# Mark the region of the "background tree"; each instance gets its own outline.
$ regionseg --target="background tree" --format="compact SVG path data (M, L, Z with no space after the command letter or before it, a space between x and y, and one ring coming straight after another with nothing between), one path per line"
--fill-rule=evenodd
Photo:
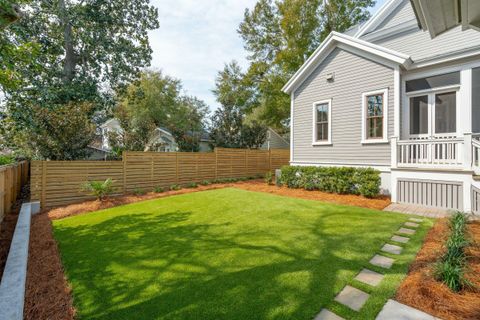
M234 148L258 148L265 142L267 127L257 121L248 122L245 116L254 94L249 90L248 85L244 82L245 76L238 65L235 61L225 65L224 69L218 73L216 80L216 86L213 91L217 100L222 106L215 111L212 117L211 122L210 137L212 141L212 146Z
M194 97L183 95L181 91L181 82L177 79L164 75L158 71L146 71L141 74L139 80L129 85L120 97L120 102L114 113L115 117L119 120L123 133L115 137L114 145L123 145L126 150L144 150L153 137L155 129L159 127L168 129L174 137L181 151L198 151L199 146L199 135L204 129L204 121L208 111L207 105L202 101Z
M288 123L290 103L290 98L280 90L288 80L328 35L332 31L343 32L352 26L367 20L370 16L368 8L375 4L375 0L282 0L278 1L268 0L259 0L252 11L247 9L238 31L244 42L244 47L248 51L250 64L242 82L248 85L249 91L253 93L247 105L251 117L279 129L284 128Z
M14 146L28 152L25 155L31 158L37 158L55 160L67 160L82 159L90 155L87 147L95 136L96 126L90 119L94 109L94 105L87 103L71 103L59 107L54 110L37 106L33 106L29 115L35 125L30 127L29 130L21 131L19 135L15 130L10 130L9 126L16 125L7 119L2 123L1 132L8 147Z
M25 135L25 132L39 125L29 116L35 108L45 108L51 111L84 102L91 104L96 112L91 113L92 117L102 111L113 105L112 91L121 91L130 81L136 78L142 68L149 65L152 51L148 39L148 31L158 27L157 10L149 4L149 0L85 0L81 1L67 0L31 0L19 21L2 31L2 38L7 39L11 45L17 47L25 43L36 43L36 53L32 62L16 65L14 74L0 74L0 79L15 78L15 84L2 85L6 100L6 115L18 135ZM0 50L0 61L12 64L11 49L4 50ZM37 150L28 150L33 154Z

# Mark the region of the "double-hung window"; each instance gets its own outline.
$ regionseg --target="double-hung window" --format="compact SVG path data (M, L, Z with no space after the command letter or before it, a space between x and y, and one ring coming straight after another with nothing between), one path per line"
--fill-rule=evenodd
M363 124L362 133L362 143L381 143L388 142L387 135L388 95L388 89L364 93L363 92L362 99L363 99L362 104L362 126Z
M314 119L313 128L313 140L312 144L314 145L331 144L331 100L326 100L313 103L313 121Z

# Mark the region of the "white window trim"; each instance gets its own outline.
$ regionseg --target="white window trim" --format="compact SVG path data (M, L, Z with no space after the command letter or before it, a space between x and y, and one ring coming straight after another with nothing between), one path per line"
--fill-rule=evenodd
M313 121L312 126L312 146L332 145L332 123L331 119L332 107L332 99L326 99L328 100L323 100L314 102L312 105L312 110L313 118L312 116ZM322 141L318 141L316 140L317 134L317 117L316 106L320 104L328 104L328 140Z
M388 108L389 103L388 88L384 88L386 89L382 89L369 92L362 93L362 137L361 144L370 144L389 143L388 136L388 112L389 106ZM383 134L381 139L368 139L367 136L366 124L367 109L366 98L371 95L375 95L378 94L383 94L384 97L383 102Z

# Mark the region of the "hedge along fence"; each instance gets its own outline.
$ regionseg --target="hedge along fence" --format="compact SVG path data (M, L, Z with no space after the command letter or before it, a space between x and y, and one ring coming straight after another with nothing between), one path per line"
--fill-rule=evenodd
M303 188L307 190L317 190L334 193L343 194L359 194L368 197L374 197L379 195L381 179L379 170L368 168L336 167L320 167L298 166L283 166L281 172L280 183L290 188Z
M81 190L81 185L88 181L100 181L110 178L114 181L115 195L123 194L138 190L151 191L156 187L167 187L175 184L184 185L194 182L198 183L207 180L245 177L259 175L281 167L289 162L289 150L280 149L264 150L229 149L218 148L212 153L171 152L166 153L148 152L124 152L121 161L33 161L31 167L31 201L40 201L42 208L57 207L93 198Z
M20 195L22 187L28 183L29 165L28 161L24 161L10 165L0 166L0 222L3 221L4 215L10 213L15 202Z

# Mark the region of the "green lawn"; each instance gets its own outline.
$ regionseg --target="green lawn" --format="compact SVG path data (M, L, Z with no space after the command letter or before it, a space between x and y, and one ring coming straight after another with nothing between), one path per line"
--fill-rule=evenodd
M385 271L369 265L368 261L409 217L404 215L298 199L230 188L193 193L137 203L55 221L54 234L59 244L68 279L73 288L74 302L80 319L298 319L312 319L324 306L344 317L355 319L373 319L388 298L394 294L432 221L427 220L407 245L392 269ZM366 305L357 313L333 301L334 297L347 283L372 294ZM377 288L371 288L352 279L365 266L387 274L384 280Z

